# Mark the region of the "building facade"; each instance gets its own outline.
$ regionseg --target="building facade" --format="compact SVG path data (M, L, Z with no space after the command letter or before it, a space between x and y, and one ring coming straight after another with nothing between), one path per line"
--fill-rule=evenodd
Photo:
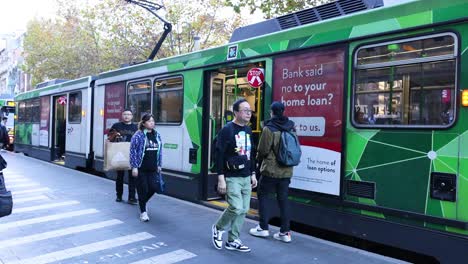
M31 84L31 76L23 70L24 61L23 52L23 44L25 33L13 33L15 34L0 35L0 40L3 40L4 45L0 49L0 98L2 99L13 98L15 94L21 93L32 89Z

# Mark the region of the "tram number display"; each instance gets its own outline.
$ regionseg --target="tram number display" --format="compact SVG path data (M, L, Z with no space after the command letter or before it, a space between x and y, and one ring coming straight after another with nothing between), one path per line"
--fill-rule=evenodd
M301 163L295 167L291 184L292 188L340 196L340 190L342 146L343 105L345 48L338 47L278 56L274 60L273 89L273 99L284 103L286 107L285 114L295 123L298 136L301 144L302 154Z

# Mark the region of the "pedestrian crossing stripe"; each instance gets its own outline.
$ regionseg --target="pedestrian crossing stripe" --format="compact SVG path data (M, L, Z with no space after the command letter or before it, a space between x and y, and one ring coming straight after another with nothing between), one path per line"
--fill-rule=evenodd
M5 240L0 240L0 249L15 246L26 244L49 239L54 238L60 237L72 234L76 234L82 232L89 231L121 224L124 222L116 219L105 221L89 224L77 226L55 230L38 234L32 235L16 238Z
M31 218L31 219L15 221L7 223L1 224L0 225L0 232L8 229L13 228L30 225L40 223L68 218L85 215L92 214L100 212L99 211L95 209L89 209L85 210L75 211L70 212L51 215L43 217Z
M29 180L30 179L20 178L15 178L11 179L8 179L4 181L8 184L11 183L24 182L28 182Z
M13 190L11 191L13 196L23 194L25 194L37 192L41 192L50 191L50 189L46 187L42 188L40 188L25 190L19 191Z
M27 202L41 200L50 199L47 196L43 195L38 195L36 196L21 198L12 199L15 204Z
M67 202L53 203L35 206L18 208L14 207L13 210L13 214L23 213L26 212L30 212L40 210L55 208L64 206L75 205L80 203L77 201L65 201Z
M16 184L11 184L10 186L10 184L6 187L9 189L21 188L34 186L38 186L40 184L33 182L29 182L31 183L18 184L14 185Z
M171 264L179 262L188 259L198 256L188 251L181 249L179 250L178 250L163 254L153 257L135 262L131 263L132 264L156 264L154 263L163 264Z

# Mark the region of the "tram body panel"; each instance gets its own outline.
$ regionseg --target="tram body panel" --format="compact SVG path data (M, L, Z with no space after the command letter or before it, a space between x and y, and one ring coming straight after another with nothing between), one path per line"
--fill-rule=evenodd
M94 92L94 109L93 113L94 117L93 124L93 144L94 158L102 160L104 153L104 140L106 139L106 135L104 133L104 85L100 85L95 87Z
M35 146L39 146L40 138L39 124L32 124L31 127L31 145Z
M463 175L458 178L457 186L459 186L459 190L457 193L458 200L463 202L457 203L457 212L461 212L457 216L458 220L468 222L468 191L459 191L461 190L467 190L468 188L468 156L468 133L463 133L460 137L459 143L460 149L459 147L460 152L459 157L459 175Z
M51 100L51 96L44 96L40 97L41 104L40 115L40 128L39 143L40 147L50 148L52 134L50 131L50 127L52 115Z
M66 151L86 155L88 151L86 148L87 144L87 135L89 130L88 123L88 115L85 114L88 108L88 96L87 96L90 91L89 89L83 89L73 93L75 95L80 94L81 98L81 107L76 107L80 109L71 116L70 110L68 112L66 132ZM69 109L77 106L73 106L73 98L69 93L68 98Z
M186 167L187 159L183 153L188 153L188 150L186 146L191 144L190 139L188 142L185 140L188 136L188 133L184 126L163 126L161 125L156 127L156 130L160 133L163 140L163 168L172 170L177 171L184 171L184 167Z
M84 155L84 141L82 138L82 125L80 124L69 124L67 125L66 134L67 138L66 145L66 151L68 151L78 153L83 153Z

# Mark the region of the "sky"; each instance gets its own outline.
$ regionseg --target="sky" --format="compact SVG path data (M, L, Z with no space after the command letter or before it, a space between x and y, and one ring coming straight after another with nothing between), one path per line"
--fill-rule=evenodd
M9 33L19 31L25 31L27 22L32 19L36 16L43 17L53 17L56 12L57 8L55 0L1 0L0 13L0 34Z

